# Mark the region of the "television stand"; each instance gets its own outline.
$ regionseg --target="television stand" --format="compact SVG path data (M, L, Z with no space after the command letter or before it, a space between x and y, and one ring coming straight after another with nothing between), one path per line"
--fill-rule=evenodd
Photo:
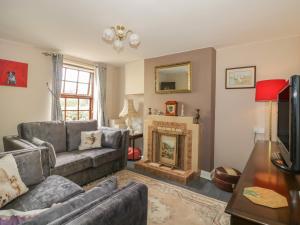
M257 141L255 146L239 180L234 190L226 208L225 212L231 214L231 225L300 225L300 192L299 194L300 186L300 174L290 173L284 172L272 164L270 160L272 154L280 151L279 145L274 142L270 143L267 141ZM243 194L245 188L255 186L270 189L286 197L288 202L288 207L284 207L275 209L255 204L248 199Z
M289 172L291 172L291 170L287 165L283 159L280 152L273 152L271 156L271 161L274 165L283 170Z

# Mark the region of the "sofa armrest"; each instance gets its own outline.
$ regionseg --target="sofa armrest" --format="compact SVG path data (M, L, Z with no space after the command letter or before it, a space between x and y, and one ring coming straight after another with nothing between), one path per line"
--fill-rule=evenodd
M35 145L30 142L20 138L17 136L6 136L4 137L3 138L4 148L5 152L1 153L0 152L0 157L6 154L11 154L16 155L24 153L29 151L40 150L41 152L41 158L43 170L43 175L47 178L50 174L50 160L49 149L46 147L39 146L41 147L39 147Z
M37 146L26 140L19 138L19 136L13 135L9 136L5 136L3 137L4 151L12 151L22 149L27 149L36 148Z
M126 168L127 164L128 156L129 140L129 130L125 129L122 129L121 131L122 133L121 146L120 150L121 149L123 156L122 160L122 164L123 168Z
M147 225L148 194L147 186L143 184L137 183L132 182L125 187L115 191L111 194L105 196L99 199L94 201L89 204L70 213L49 224L54 225L58 225L62 224L69 225L87 225L85 224L94 225L121 225Z
M122 152L122 157L121 162L122 168L125 168L127 165L128 152L129 142L129 130L125 129L121 129L108 127L100 127L100 130L118 131L121 131L121 140L120 149Z

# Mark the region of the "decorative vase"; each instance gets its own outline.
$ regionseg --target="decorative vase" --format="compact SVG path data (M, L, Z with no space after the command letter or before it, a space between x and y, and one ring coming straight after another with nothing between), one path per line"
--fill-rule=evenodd
M200 109L196 109L196 112L194 118L194 122L195 124L199 124L200 120Z

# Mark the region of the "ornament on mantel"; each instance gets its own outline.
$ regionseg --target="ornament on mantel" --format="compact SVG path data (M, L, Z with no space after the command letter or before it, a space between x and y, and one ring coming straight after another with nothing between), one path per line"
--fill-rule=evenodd
M194 116L194 124L199 124L200 122L200 109L196 109L196 112Z
M184 117L184 104L182 104L181 107L181 116Z

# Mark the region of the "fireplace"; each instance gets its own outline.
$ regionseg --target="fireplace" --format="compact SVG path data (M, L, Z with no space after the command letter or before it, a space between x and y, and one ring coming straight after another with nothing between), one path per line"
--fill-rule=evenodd
M156 175L178 181L182 183L186 183L190 180L194 178L194 176L199 174L200 170L199 160L200 156L201 125L193 123L193 117L184 117L166 116L150 115L145 119L144 130L144 159L134 164L138 168L153 173Z

